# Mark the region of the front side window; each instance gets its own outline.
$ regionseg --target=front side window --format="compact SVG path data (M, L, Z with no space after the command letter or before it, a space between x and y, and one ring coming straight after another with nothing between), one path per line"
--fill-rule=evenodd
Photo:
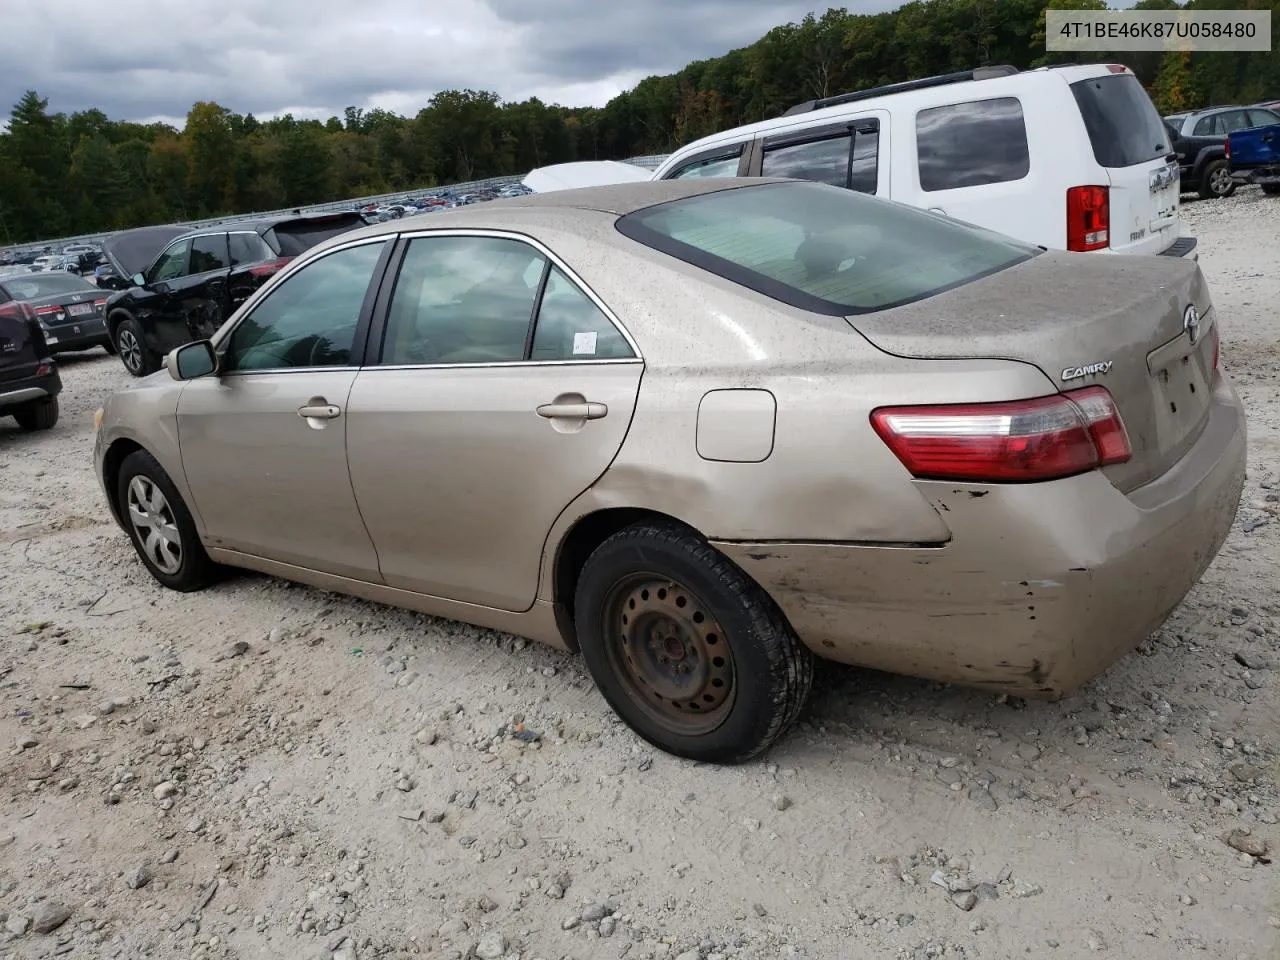
M515 239L484 236L441 236L413 238L409 243L390 303L381 360L382 364L437 364L514 362L523 360L535 306L547 260L535 247Z
M626 340L594 301L558 268L552 266L538 311L532 346L531 360L554 361L633 358L634 353Z
M228 269L227 237L225 233L199 237L193 239L190 265L192 274L197 274Z
M191 243L191 239L185 239L177 242L169 246L161 255L153 265L147 278L148 282L156 282L177 279L187 274Z
M809 182L787 182L723 190L647 207L618 219L617 227L624 235L747 288L802 309L830 315L849 315L880 310L929 297L1020 263L1039 252L1038 248L972 225L938 217L919 209L855 192Z
M1223 127L1221 131L1224 135L1236 131L1247 128L1249 124L1245 111L1231 111L1220 115Z
M224 370L255 370L343 366L350 365L356 330L368 288L387 240L339 250L313 261L282 281L229 335L223 357Z
M1269 110L1259 108L1255 108L1248 111L1249 123L1249 127L1259 127L1280 124L1280 116Z
M1019 100L1010 97L954 104L920 110L916 117L918 164L921 189L930 192L1016 181L1026 177L1030 170L1029 149L1023 112Z
M736 177L739 169L741 153L740 149L732 155L699 159L682 167L667 179Z

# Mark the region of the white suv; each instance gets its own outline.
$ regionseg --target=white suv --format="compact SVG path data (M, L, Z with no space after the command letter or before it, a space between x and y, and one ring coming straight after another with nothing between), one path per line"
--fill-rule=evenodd
M1196 244L1179 215L1179 167L1161 118L1134 73L1122 65L1100 64L1019 71L1011 67L990 67L896 84L798 104L784 116L718 133L681 148L663 161L652 178L770 176L817 180L903 202L1049 248L1083 251L1194 257Z

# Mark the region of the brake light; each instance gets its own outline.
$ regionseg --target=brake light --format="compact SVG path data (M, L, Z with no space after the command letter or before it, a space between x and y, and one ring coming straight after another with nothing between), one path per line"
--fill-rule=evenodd
M43 306L35 308L35 314L38 316L46 316L58 313L61 308L54 306Z
M1068 477L1107 465L1126 462L1133 455L1127 433L1111 394L1104 387L1094 386L1062 394L1028 400L993 403L879 408L871 414L872 427L916 479L980 482L1030 482Z
M1107 68L1111 73L1115 73L1117 74L1130 72L1126 65L1119 64L1108 64Z
M1229 136L1224 139L1224 144L1225 158L1229 160L1231 156L1230 141Z
M97 307L102 307L106 305L108 301L108 298L99 298L94 300L94 305Z
M263 263L250 268L249 273L255 277L268 277L279 271L291 261L294 257L280 257L275 260Z
M1070 187L1067 191L1067 250L1085 252L1104 248L1109 245L1109 188L1104 186L1091 185Z

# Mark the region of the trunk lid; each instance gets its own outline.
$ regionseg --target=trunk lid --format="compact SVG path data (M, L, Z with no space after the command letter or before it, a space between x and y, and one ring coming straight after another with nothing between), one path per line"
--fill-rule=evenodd
M1093 385L1103 386L1112 394L1129 436L1133 452L1130 461L1103 469L1121 490L1129 491L1162 475L1192 446L1207 420L1214 369L1214 318L1210 294L1198 263L1177 258L1138 257L1122 259L1048 251L1012 268L923 301L888 310L849 317L847 321L878 348L893 355L922 359L1012 359L1035 365L1048 377L1045 394ZM1188 307L1195 307L1195 323L1188 324Z
M1118 254L1160 254L1180 236L1180 203L1179 166L1169 136L1169 130L1135 75L1126 71L1093 77L1070 84L1098 164L1105 170L1109 192L1109 248Z

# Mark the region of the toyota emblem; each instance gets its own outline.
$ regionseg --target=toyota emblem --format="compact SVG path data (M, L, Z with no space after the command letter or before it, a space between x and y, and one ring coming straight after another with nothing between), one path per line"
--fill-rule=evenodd
M1200 332L1200 320L1198 312L1194 304L1189 304L1184 311L1183 321L1184 329L1188 335L1191 343L1194 344L1198 339Z

